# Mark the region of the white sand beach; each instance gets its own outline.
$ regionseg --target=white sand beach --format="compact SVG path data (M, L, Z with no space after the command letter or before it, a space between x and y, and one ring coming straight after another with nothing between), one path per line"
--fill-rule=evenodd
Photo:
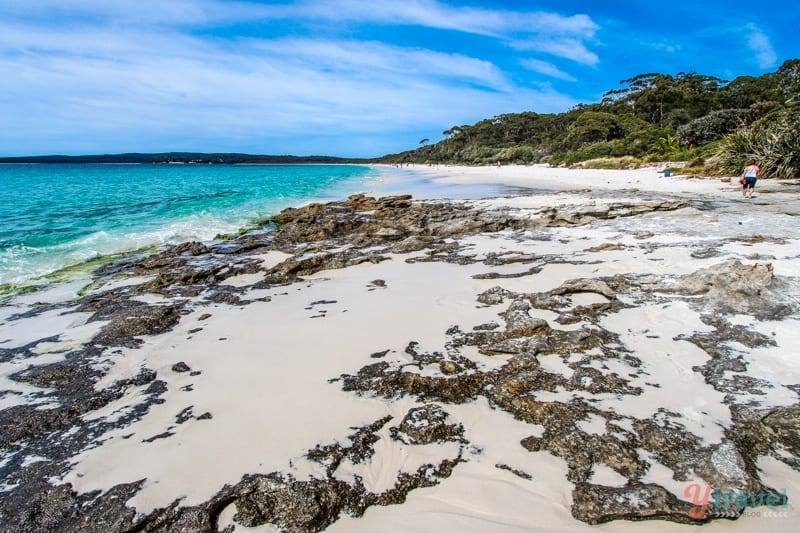
M335 479L377 495L395 488L402 478L456 459L450 475L431 475L429 485L409 490L404 503L367 506L362 516L340 515L325 531L654 531L795 531L800 523L800 470L792 440L774 428L775 440L761 452L746 457L739 406L760 413L797 408L800 379L797 297L800 293L800 197L795 183L760 181L754 200L742 200L737 183L663 175L657 168L628 171L554 169L542 166L442 167L385 168L371 195L410 193L423 198L472 186L475 197L453 203L532 225L446 236L449 252L378 250L386 259L320 270L287 284L263 283L265 273L293 256L282 250L259 254L260 269L225 278L220 284L235 290L236 299L210 301L211 285L195 293L140 292L133 300L144 305L180 304L180 317L170 330L140 337L141 344L99 347L91 359L98 392L151 371L162 384L157 403L123 423L152 393L152 380L124 387L114 399L80 414L83 425L106 424L84 441L50 484L67 484L78 496L144 480L125 502L139 518L171 506L201 506L248 474L279 473L296 481ZM20 372L69 360L78 347L95 344L104 320L87 322L93 310L76 311L77 304L19 317L47 301L46 293L21 296L0 309L0 383L2 408L37 405L42 410L62 402L33 381L17 379ZM789 495L785 508L750 507L735 521L721 519L695 526L663 520L614 520L592 526L572 515L577 483L621 490L632 483L658 487L680 502L691 502L685 491L692 482L746 494L759 484ZM570 423L583 441L623 442L637 466L631 474L598 451L581 481L581 467L549 440L565 423L531 423L521 401L539 406L559 404L586 411ZM440 391L383 393L391 374L435 379L481 374L504 393L476 388L472 398L444 401ZM528 302L518 309L547 337L567 344L518 352L508 342L537 335L504 339L507 352L470 342L470 332L511 330L510 303ZM411 409L431 404L442 409L459 436L418 444L394 430ZM360 460L347 455L334 469L307 454L318 446L348 444L353 431L390 415L393 419L376 429L371 451ZM644 428L676 430L687 439L686 468L680 470L651 448ZM764 277L764 294L779 294L788 311L775 311L730 270L716 270L735 261ZM219 531L281 530L274 523L248 528L235 518L238 500L232 496L215 523ZM113 276L92 288L88 297L157 278ZM356 386L375 389L345 390L343 378L377 362L385 365ZM688 290L689 282L706 272L719 273L726 286ZM514 378L522 388L516 400L507 376L509 366L523 360L535 366ZM482 186L507 187L517 195L483 199ZM301 259L350 249L307 245ZM701 369L716 357L742 364L722 366L719 375ZM23 440L17 451L0 458L5 463L26 454ZM494 303L477 297L491 290L503 295ZM652 502L630 500L629 508L659 507ZM525 380L537 373L542 389L531 389ZM741 302L725 300L741 284ZM604 339L600 346L586 344L589 335ZM583 288L557 292L579 279ZM539 451L520 444L531 436ZM587 280L603 280L603 288L591 288ZM56 461L31 455L26 461ZM655 207L683 201L682 207ZM533 224L547 215L552 223Z
M622 195L629 190L682 194L719 194L727 198L733 190L741 191L737 179L730 183L728 178L694 178L681 175L681 168L671 168L670 176L665 177L664 169L670 166L665 163L634 170L574 169L544 165L466 166L432 165L416 165L399 168L377 165L385 171L383 179L384 187L391 185L400 190L425 178L436 184L465 186L474 185L500 185L510 187L529 188L553 192L576 191L615 191ZM761 180L758 184L759 190L773 191L781 187L771 180ZM383 188L377 187L376 192L380 192Z

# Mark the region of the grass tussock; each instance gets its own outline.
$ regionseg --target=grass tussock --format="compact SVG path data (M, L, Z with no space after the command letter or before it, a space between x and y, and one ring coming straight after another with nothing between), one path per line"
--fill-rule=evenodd
M630 156L626 156L624 157L612 157L591 159L570 165L570 168L600 169L611 170L627 170L640 168L643 164L642 160L638 158Z

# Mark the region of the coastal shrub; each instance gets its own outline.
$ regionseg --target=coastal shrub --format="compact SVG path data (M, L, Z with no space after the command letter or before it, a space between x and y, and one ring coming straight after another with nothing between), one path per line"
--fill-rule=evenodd
M550 157L550 164L557 165L564 164L568 166L572 165L576 163L592 159L597 159L612 156L614 149L614 142L600 142L586 146L579 150L575 151L557 153Z
M676 135L669 133L657 139L651 149L650 153L645 159L649 161L685 161L694 155L692 150L679 146Z
M507 147L500 150L496 155L496 159L503 162L525 164L538 162L542 154L531 146L522 145L518 146Z
M721 138L750 123L755 117L755 111L751 109L724 109L712 112L705 116L694 120L678 128L677 133L677 141L682 146L698 146Z
M573 165L580 168L595 169L618 170L636 169L640 167L642 163L641 159L629 156L623 157L601 158L589 160Z
M651 152L652 148L660 138L666 135L668 131L657 127L650 126L632 133L624 138L616 141L615 147L613 155L618 156L631 155L637 157L642 157Z
M668 134L664 136L659 138L655 144L654 148L654 152L658 153L659 155L666 156L675 152L680 149L676 135Z
M458 153L458 161L470 164L483 164L497 159L497 155L498 149L492 146L474 145L469 145Z
M722 170L731 175L739 175L749 160L754 159L760 167L762 177L791 178L800 175L800 105L787 108L767 115L751 127L739 130L727 136L720 145L716 156L718 163Z
M701 156L696 156L691 159L687 161L687 167L700 168L704 167L706 163L705 159Z

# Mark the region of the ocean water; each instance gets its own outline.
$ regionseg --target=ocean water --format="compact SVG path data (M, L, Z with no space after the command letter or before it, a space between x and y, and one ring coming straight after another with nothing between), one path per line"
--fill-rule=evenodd
M284 208L309 202L337 199L368 188L378 175L371 167L351 165L53 165L0 165L0 288L45 283L49 274L107 256L191 240L212 241L218 234L235 233L241 228L251 226Z

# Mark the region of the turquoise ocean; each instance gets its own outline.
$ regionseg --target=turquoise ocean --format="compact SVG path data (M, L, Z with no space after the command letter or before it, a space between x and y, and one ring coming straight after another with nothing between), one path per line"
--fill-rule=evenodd
M57 165L38 165L0 165L0 288L46 283L49 275L77 265L88 264L100 258L191 240L210 242L219 234L236 233L240 228L252 226L286 207L343 198L352 193L367 190L379 174L372 167L353 165Z

